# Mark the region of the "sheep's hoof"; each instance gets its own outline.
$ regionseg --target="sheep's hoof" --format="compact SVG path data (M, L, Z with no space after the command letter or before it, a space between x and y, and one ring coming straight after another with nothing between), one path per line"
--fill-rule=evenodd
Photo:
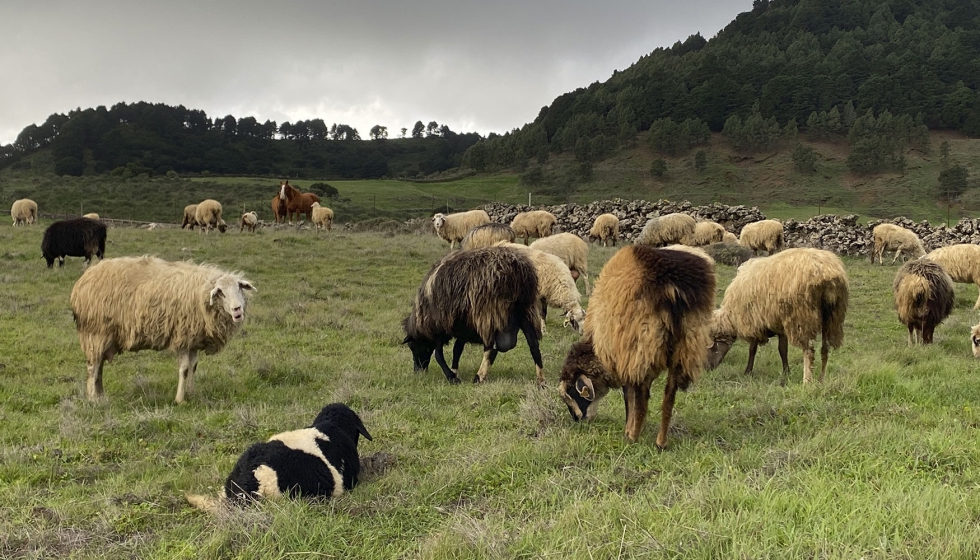
M447 381L451 384L459 384L461 383L460 379L456 376L451 377L447 378Z
M473 383L476 384L478 384L482 382L481 377L480 379L479 375L475 375L473 379Z

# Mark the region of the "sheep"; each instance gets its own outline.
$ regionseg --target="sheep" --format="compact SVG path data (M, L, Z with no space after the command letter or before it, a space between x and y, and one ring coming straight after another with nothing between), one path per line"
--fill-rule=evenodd
M518 213L511 222L510 227L514 230L516 238L523 238L524 245L528 245L530 237L544 238L553 234L557 219L552 213L544 210L537 210Z
M979 324L972 327L971 331L971 335L972 351L975 358L980 358L980 324Z
M634 243L640 245L649 245L660 247L671 244L679 244L689 240L693 236L696 226L695 219L687 214L679 213L673 213L652 218L648 221Z
M980 287L980 246L968 243L951 245L933 250L925 257L940 265L950 276L954 283L972 283ZM978 297L973 309L980 309L980 297Z
M657 448L665 449L676 392L685 389L698 378L706 357L716 282L714 270L703 257L683 251L658 249L650 246L635 245L622 248L605 265L597 282L586 319L583 338L572 345L560 373L560 393L574 421L595 417L598 402L613 388L623 388L627 420L624 433L629 441L637 442L645 422L651 385L663 370L667 370L660 429L656 441Z
M516 240L514 231L509 225L491 222L472 228L463 239L460 246L462 250L466 250L492 246L502 241L512 243Z
M216 228L223 234L226 230L226 226L225 222L222 218L222 205L217 201L210 198L198 203L195 213L195 219L197 223L201 228L202 233L209 233L212 229Z
M189 229L193 230L198 224L196 218L197 204L191 204L184 207L183 220L181 227L183 229L188 226L190 226Z
M584 278L585 292L588 297L592 293L588 277L588 254L589 248L588 244L576 235L566 232L539 239L529 245L532 248L555 255L562 259L571 272L573 278L577 280L580 276Z
M360 435L369 440L373 439L357 414L343 403L333 403L324 407L309 427L273 435L267 441L253 444L240 456L225 483L223 496L216 498L187 494L186 498L194 507L217 514L229 504L247 505L259 499L282 496L335 498L357 486L361 466L357 448Z
M683 241L685 245L699 247L708 245L722 241L726 232L723 226L713 221L702 221L696 223L694 231L692 235Z
M219 352L242 326L249 298L257 288L239 273L228 272L212 265L198 265L188 262L168 262L153 256L106 259L89 268L76 283L71 293L70 302L82 350L86 354L88 371L87 396L90 401L103 397L102 376L103 364L120 352L146 350L174 350L178 359L178 384L175 402L180 404L192 389L199 350L211 354Z
M439 237L450 243L450 251L454 248L456 243L460 243L469 231L473 228L490 222L489 215L483 210L477 210L446 215L441 213L437 213L433 216L432 220L435 231Z
M31 225L35 223L37 219L38 209L37 203L27 198L14 201L11 207L11 215L14 227L21 225Z
M883 255L886 250L896 250L892 265L902 255L903 251L915 258L925 255L925 250L921 241L913 231L893 224L883 223L872 228L874 247L871 257L872 265L876 257L883 265Z
M735 234L731 232L725 231L724 235L723 233L722 243L729 244L739 244L739 238Z
M544 333L548 305L564 310L566 323L581 334L585 312L581 306L581 296L569 269L559 257L530 247L515 243L499 242L494 246L507 247L521 251L525 251L534 266L538 279L538 284L541 303L541 328Z
M240 227L240 233L244 231L245 228L247 228L254 233L258 222L258 217L256 212L251 211L242 214L241 218Z
M766 251L768 255L772 255L784 249L785 241L783 227L781 221L770 219L753 222L744 226L737 241L741 245L752 250L755 256L761 251Z
M597 216L592 227L589 232L589 241L598 240L604 248L610 240L615 248L619 235L619 219L615 214L608 213Z
M713 268L716 263L714 258L708 254L706 250L700 247L678 244L673 244L665 247L662 249L681 251L696 255L706 260Z
M333 210L327 207L321 207L320 202L312 202L312 216L311 220L316 228L316 232L319 232L320 228L323 227L329 232L332 228L332 222L334 218L334 214Z
M103 223L85 218L77 218L53 223L45 230L41 245L42 254L47 263L47 268L52 268L56 258L60 267L64 265L65 256L84 257L86 266L91 263L93 255L104 258L107 233L107 228Z
M898 270L893 285L893 290L895 306L900 322L907 326L909 333L909 346L917 343L932 344L934 328L943 322L951 313L955 299L953 283L948 273L938 264L930 260L923 258L907 262Z
M91 219L93 220L100 221L100 217L98 213L87 213L81 216L84 218Z
M538 384L544 385L543 368L539 346L541 324L537 276L533 264L525 254L508 248L490 247L451 253L431 267L418 290L411 313L403 320L404 342L412 352L415 372L426 370L434 351L437 362L450 383L460 383L457 374L459 357L466 343L482 343L484 348L484 358L473 382L484 382L499 351L506 352L517 346L517 330L523 332L536 367ZM455 337L452 370L446 363L442 347Z
M709 350L709 367L713 369L722 361L737 337L750 343L748 363L744 373L751 374L758 345L767 343L769 337L778 336L779 352L783 367L780 384L785 386L788 373L787 342L802 348L804 353L804 384L811 383L814 357L814 341L819 334L822 338L820 382L826 371L829 348L839 348L843 342L843 327L848 305L849 287L847 275L841 259L829 251L809 248L793 248L771 256L754 258L741 265L725 293L721 306L715 313L712 330L713 342Z

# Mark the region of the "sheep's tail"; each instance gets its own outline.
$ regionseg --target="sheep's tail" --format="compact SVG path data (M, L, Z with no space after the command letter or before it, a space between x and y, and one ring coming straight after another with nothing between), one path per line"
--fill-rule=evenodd
M848 305L849 289L846 277L838 277L829 282L824 291L821 304L822 324L822 336L823 344L835 349L839 348L843 344L844 334L844 323Z
M225 497L221 496L209 496L186 493L185 496L189 503L196 508L214 515L220 514L228 509L229 503Z

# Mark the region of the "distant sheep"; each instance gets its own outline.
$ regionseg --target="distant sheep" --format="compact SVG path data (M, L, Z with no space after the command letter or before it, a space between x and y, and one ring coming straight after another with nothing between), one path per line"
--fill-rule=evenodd
M525 251L534 266L538 279L539 293L542 301L541 316L542 333L549 305L563 310L566 323L581 334L585 312L581 306L581 295L578 290L569 269L559 257L521 244L501 242L497 246L505 247Z
M739 239L734 233L726 231L723 236L722 243L729 244L739 244Z
M222 207L219 201L208 199L198 203L195 213L195 219L197 223L201 228L201 233L210 233L211 230L216 228L223 234L226 230L226 225L222 217Z
M46 260L48 268L52 268L56 258L59 263L59 267L63 266L65 256L85 257L85 265L90 265L93 255L104 259L107 229L103 223L85 218L76 218L52 223L45 231L41 245L42 256Z
M87 213L81 216L84 218L90 219L94 220L99 221L100 217L98 213Z
M873 228L874 249L870 259L873 265L876 257L883 265L883 255L886 250L896 250L892 265L905 252L913 258L917 258L925 255L925 250L921 241L913 231L893 224L884 223L878 225Z
M927 259L916 259L906 263L898 270L893 285L893 291L895 306L900 322L907 326L909 333L908 341L911 346L917 343L932 344L934 328L942 323L951 313L955 299L953 284L952 280L939 264Z
M180 262L169 262L153 257L124 257L105 260L89 268L76 283L71 293L70 301L82 349L86 356L88 373L87 396L92 400L103 396L102 377L103 364L120 352L145 350L171 350L177 354L179 365L176 403L183 403L186 392L191 392L200 350L212 354L220 351L242 326L249 296L256 288L239 274L225 271L214 266Z
M619 235L619 219L615 214L608 213L597 216L589 233L589 241L598 240L603 247L608 246L609 240L615 248Z
M560 257L569 269L573 278L577 280L582 275L585 285L585 295L591 295L591 288L588 277L588 256L589 248L588 244L575 234L566 232L539 239L529 245L530 247Z
M38 208L37 203L29 199L20 199L13 202L11 209L11 217L13 220L13 226L26 225L31 225L37 222Z
M199 225L196 219L197 204L191 204L184 207L183 220L181 227L182 230L189 225L189 229L193 230L195 226Z
M457 243L460 243L470 230L476 227L490 222L489 215L483 210L470 210L472 211L451 214L447 215L441 213L437 213L433 216L432 220L435 231L439 237L450 243L451 251Z
M955 283L972 283L980 287L980 246L972 244L955 244L933 250L927 255L928 259L940 265L950 276ZM980 296L973 307L980 310Z
M282 496L335 498L357 486L360 469L360 460L357 449L360 435L371 441L371 436L356 413L344 404L334 403L324 407L309 427L273 435L265 442L252 444L239 458L225 483L223 496L219 498L187 494L187 499L193 506L217 514L228 504L247 505L257 500Z
M595 417L598 402L613 388L623 388L627 420L624 434L632 443L637 441L645 423L652 382L663 372L667 370L660 429L655 443L660 449L665 448L677 389L685 390L698 379L705 360L705 349L708 345L716 281L713 269L703 257L683 251L658 249L648 246L634 245L623 248L608 261L599 276L586 318L583 338L572 345L560 374L560 393L574 421Z
M843 327L849 299L848 279L841 259L829 251L809 248L794 248L780 252L773 256L754 258L741 265L726 291L720 308L716 311L712 331L714 341L709 350L709 366L714 369L721 362L737 338L750 342L748 365L744 373L752 372L757 348L775 334L779 341L779 352L783 367L781 384L785 385L789 369L786 343L802 348L804 353L804 383L811 383L814 358L814 341L818 335L822 337L820 381L826 372L829 348L839 348L843 342Z
M785 245L785 237L782 223L777 220L768 219L753 222L744 226L737 241L741 245L752 250L756 255L761 251L766 251L770 256L782 250Z
M543 210L536 210L519 213L515 216L510 225L515 233L516 239L523 239L524 244L528 246L530 237L543 238L553 235L557 219L551 212Z
M332 222L334 218L334 214L333 210L327 207L322 207L319 202L314 202L311 206L312 216L311 220L315 227L317 232L319 232L320 228L324 228L329 232L332 228Z
M713 221L702 221L696 223L694 232L689 238L685 240L684 244L695 247L700 247L705 246L722 241L726 232L723 226Z
M252 211L250 212L242 213L240 225L240 233L244 231L245 228L247 228L254 233L258 222L258 217L256 212Z
M652 218L648 221L634 243L638 245L649 245L657 247L673 244L690 244L684 242L690 240L694 234L696 226L696 220L689 215L681 213L672 213Z
M681 251L698 256L706 260L713 268L716 263L714 258L703 248L679 244L665 246L663 249Z
M525 253L502 247L491 247L451 253L433 266L424 277L417 293L411 313L403 322L405 337L403 341L412 351L415 371L427 370L433 352L449 383L460 383L457 374L459 357L466 343L478 343L484 346L484 357L474 382L484 382L499 351L506 352L516 347L518 330L523 332L535 364L539 385L544 383L543 367L539 345L541 335L538 279L533 265ZM446 363L442 347L454 338L452 370Z
M500 242L504 242L513 243L516 239L514 231L509 225L491 222L472 228L463 239L460 246L462 250L466 250L492 246Z

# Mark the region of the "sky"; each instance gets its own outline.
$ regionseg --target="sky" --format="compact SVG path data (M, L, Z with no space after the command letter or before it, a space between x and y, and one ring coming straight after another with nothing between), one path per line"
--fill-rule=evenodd
M49 115L116 103L146 101L203 110L212 118L230 115L282 122L319 118L328 124L350 124L366 139L373 125L386 126L391 138L420 120L426 124L433 120L457 132L502 133L530 122L559 95L610 77L658 47L666 47L697 32L710 39L740 12L751 10L751 0L604 0L412 0L390 1L364 0L172 0L1 0L0 5L0 144L10 144L27 124L41 124Z

